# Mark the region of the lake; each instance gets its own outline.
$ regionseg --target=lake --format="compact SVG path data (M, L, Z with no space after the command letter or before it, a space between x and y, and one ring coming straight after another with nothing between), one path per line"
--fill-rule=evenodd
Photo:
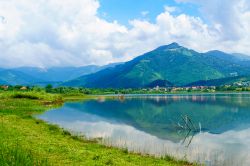
M84 135L87 139L100 138L100 143L110 146L125 148L130 151L159 156L170 155L180 159L185 159L191 161L195 161L209 165L221 165L234 166L238 165L242 166L246 165L250 165L250 94L200 94L195 95L130 95L123 97L114 97L111 99L100 98L99 100L91 100L79 102L70 102L66 103L60 108L51 110L37 117L52 124L56 124L65 129L77 135Z

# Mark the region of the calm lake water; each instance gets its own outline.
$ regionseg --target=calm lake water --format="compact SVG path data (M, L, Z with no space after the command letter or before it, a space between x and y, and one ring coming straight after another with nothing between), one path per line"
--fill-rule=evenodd
M127 96L123 98L92 100L80 102L72 102L66 103L63 107L49 111L37 117L51 123L56 124L76 134L81 134L90 139L97 138L102 138L101 143L118 147L126 148L130 151L139 152L158 156L171 155L177 158L204 163L207 165L217 165L238 166L250 165L250 94L211 94L209 95L195 95L141 96Z

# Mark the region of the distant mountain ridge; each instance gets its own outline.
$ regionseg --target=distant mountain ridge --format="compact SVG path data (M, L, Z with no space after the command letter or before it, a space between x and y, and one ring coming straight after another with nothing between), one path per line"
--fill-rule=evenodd
M65 86L95 88L136 88L162 86L163 87L202 85L222 85L239 81L250 81L250 56L242 54L230 54L217 50L210 51L203 53L198 52L194 50L186 48L176 43L172 43L172 44L161 46L151 51L137 57L132 60L125 63L120 63L101 66L97 66L93 65L80 67L54 67L46 69L39 68L25 67L10 69L0 69L0 84L19 85L42 85L51 84L61 86Z
M42 80L39 79L18 71L8 70L0 70L0 84L14 85L18 85L16 84L22 85L33 84L37 82L41 82Z
M65 83L62 85L69 86L82 86L92 88L135 88L146 87L149 85L156 85L157 83L168 83L169 85L180 86L184 86L202 80L212 80L221 79L234 76L245 76L250 75L250 58L242 56L239 58L234 54L229 54L219 51L210 51L205 53L201 53L184 47L176 43L173 43L168 45L162 46L154 50L144 54L130 61L112 68L105 69L93 74L86 75Z
M17 85L42 85L51 84L58 85L62 83L63 82L71 80L87 74L95 73L96 72L106 68L115 66L121 63L114 63L109 65L101 66L92 65L80 67L54 67L46 69L42 68L32 67L22 67L10 69L0 69L0 84Z

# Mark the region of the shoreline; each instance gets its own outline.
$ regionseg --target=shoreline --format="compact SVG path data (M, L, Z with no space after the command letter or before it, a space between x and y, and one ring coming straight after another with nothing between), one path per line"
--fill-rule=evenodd
M217 92L211 93L203 92L195 93L191 92L193 93L162 93L156 94L158 93L150 94L142 94L144 93L138 94L112 94L104 95L106 94L102 95L104 94L97 95L93 95L93 96L98 97L121 97L119 96L130 97L151 96L191 96L195 95L200 96L204 96L208 95L206 96L217 95L241 95L239 94L247 95L249 94L250 96L250 92Z
M180 161L168 156L164 158L158 158L151 156L132 153L125 150L112 147L107 147L98 143L93 140L88 140L72 135L58 126L47 123L34 117L34 115L42 113L70 101L79 101L89 99L94 99L93 96L78 96L74 96L64 97L61 95L44 94L43 99L35 100L24 98L19 99L10 97L6 94L1 93L0 99L1 97L0 106L0 115L2 123L0 127L0 133L4 133L0 141L8 147L12 149L14 140L18 140L21 148L17 148L23 150L22 154L29 153L39 162L45 160L52 165L69 165L69 163L73 164L104 165L128 165L139 165L143 164L150 165L194 165L184 161ZM38 92L36 95L40 95ZM47 142L51 142L48 145ZM48 150L52 148L53 150Z

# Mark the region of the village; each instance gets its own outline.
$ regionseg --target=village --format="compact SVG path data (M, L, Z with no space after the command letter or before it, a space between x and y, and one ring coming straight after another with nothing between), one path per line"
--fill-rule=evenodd
M216 87L214 86L199 86L183 87L162 87L156 86L156 87L148 89L144 89L144 90L155 91L161 91L170 92L185 91L201 91L206 90L211 91L215 91Z
M0 85L0 90L3 91L14 91L12 90L21 91L39 91L37 92L44 91L50 93L67 93L88 94L104 94L102 93L109 94L156 94L177 93L191 93L193 92L210 93L232 91L238 92L245 91L250 91L250 82L246 81L244 82L237 82L232 84L220 86L186 86L180 87L182 86L165 87L157 86L153 87L137 88L124 88L120 89L106 88L96 88L74 87L60 87L62 86L56 87L51 86L53 85L48 85L44 87L36 86L32 86L14 85L16 86L8 85Z

